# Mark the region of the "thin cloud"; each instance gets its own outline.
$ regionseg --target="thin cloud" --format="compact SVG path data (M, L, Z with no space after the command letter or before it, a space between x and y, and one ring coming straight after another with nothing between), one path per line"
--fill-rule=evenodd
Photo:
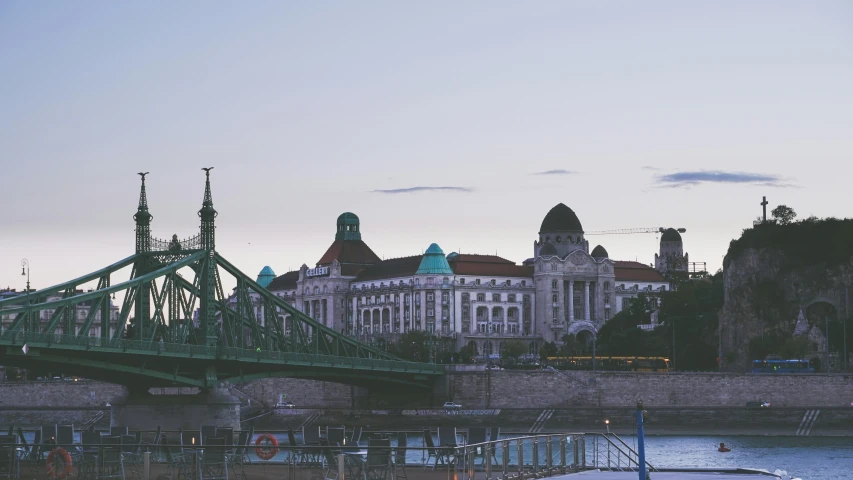
M655 171L659 171L660 169L661 168L645 165L647 166L643 166L640 168L644 170Z
M452 186L417 186L415 187L392 189L381 189L373 190L374 193L391 194L416 193L429 191L434 192L438 191L461 192L468 193L473 192L473 188Z
M734 184L755 185L773 187L794 187L796 186L785 182L785 179L777 175L739 172L712 171L686 171L660 175L655 176L659 186L676 188L681 187L690 187L702 184Z
M571 175L576 174L579 172L562 169L556 169L554 170L550 170L541 172L537 172L533 174L535 175Z

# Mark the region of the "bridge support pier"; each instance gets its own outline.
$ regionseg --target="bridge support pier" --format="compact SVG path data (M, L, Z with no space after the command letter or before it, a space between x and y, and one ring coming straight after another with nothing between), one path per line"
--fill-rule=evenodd
M149 393L130 392L126 395L111 402L111 426L123 426L139 430L155 430L157 426L162 426L164 430L176 430L180 428L197 431L201 425L213 425L221 427L232 427L237 431L240 427L240 401L229 393L227 389L214 389L191 395L153 395Z

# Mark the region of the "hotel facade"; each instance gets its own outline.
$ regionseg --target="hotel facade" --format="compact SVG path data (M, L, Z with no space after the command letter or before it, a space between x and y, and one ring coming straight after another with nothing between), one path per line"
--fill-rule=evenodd
M589 341L599 328L642 292L654 301L671 287L658 269L640 263L612 260L601 245L590 250L578 216L561 202L545 215L533 247L533 256L520 264L494 255L446 253L436 244L430 244L423 254L383 260L363 241L359 217L347 212L337 217L335 241L312 267L305 266L277 277L270 267L264 267L257 279L261 285L325 325L366 341L414 330L425 330L455 343L456 349L469 345L481 354L498 354L507 340L522 340L533 354L545 342L561 342L566 334L575 335L581 341ZM680 234L674 230L667 230L662 236L660 253L655 255L658 267L687 270ZM287 330L289 316L281 313L280 318Z

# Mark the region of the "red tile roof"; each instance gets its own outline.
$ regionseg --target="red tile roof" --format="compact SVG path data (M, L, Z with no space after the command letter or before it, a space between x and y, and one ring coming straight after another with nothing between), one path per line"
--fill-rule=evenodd
M372 265L382 261L370 248L367 244L360 240L336 240L330 246L321 258L317 263L318 266L331 264L333 260L337 259L340 264L347 264Z
M666 279L655 269L647 265L634 261L615 261L615 270L614 272L616 281L657 282L666 282Z
M422 259L423 255L416 255L414 256L404 257L385 260L371 266L367 267L359 273L356 281L360 281L380 279L414 275L418 269Z
M532 266L520 266L511 261L495 255L458 254L449 259L450 265L456 275L510 276L515 277L532 277L534 269Z
M291 271L277 277L267 286L267 290L272 291L277 291L292 290L296 289L299 276L299 271Z

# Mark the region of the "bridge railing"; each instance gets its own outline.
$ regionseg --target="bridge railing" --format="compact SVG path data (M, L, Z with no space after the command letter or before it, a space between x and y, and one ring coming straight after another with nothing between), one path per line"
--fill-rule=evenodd
M162 355L174 354L192 357L224 359L236 359L271 362L282 362L343 368L372 369L383 371L410 372L433 374L443 373L443 366L425 363L367 358L345 357L341 356L269 350L255 350L232 347L183 344L160 341L153 342L123 339L114 339L90 336L79 336L18 330L17 331L5 330L0 338L0 344L14 345L43 346L50 348L66 348L80 350L104 349L117 350L123 352Z

